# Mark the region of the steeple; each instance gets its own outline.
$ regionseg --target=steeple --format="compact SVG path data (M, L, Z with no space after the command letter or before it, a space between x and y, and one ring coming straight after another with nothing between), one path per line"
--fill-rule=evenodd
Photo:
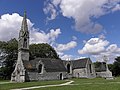
M29 33L28 29L27 20L26 12L25 10L24 15L22 22L21 28L19 34L18 48L18 51L19 55L17 56L21 57L22 60L29 60Z
M25 10L24 15L22 22L21 29L19 33L19 38L24 36L25 33L29 33L28 30L27 21L27 17L26 12Z
M26 72L23 62L25 61L29 61L29 33L27 23L26 11L25 10L24 15L22 22L21 28L19 34L19 36L18 41L19 39L18 44L18 57L15 68L13 72L11 77L11 81L21 82L25 82L26 78L25 80L26 76L25 74Z
M29 49L29 33L27 23L27 19L26 12L25 10L24 15L22 22L21 29L19 33L19 43L18 50L21 49Z
M24 15L22 23L21 30L26 31L28 31L27 20L26 12L25 10Z

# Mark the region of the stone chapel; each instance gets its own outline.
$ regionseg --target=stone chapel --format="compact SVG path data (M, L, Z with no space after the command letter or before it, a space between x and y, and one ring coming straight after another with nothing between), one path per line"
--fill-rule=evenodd
M93 63L92 62L90 59L91 58L87 58L75 60L67 61L59 59L43 58L36 58L33 60L29 60L29 33L27 23L27 18L26 13L25 11L24 16L22 22L21 28L19 33L18 44L18 57L15 68L11 76L11 81L16 82L23 82L35 80L37 81L40 80L62 80L66 78L70 78L74 77L79 78L92 78L96 77L96 75Z

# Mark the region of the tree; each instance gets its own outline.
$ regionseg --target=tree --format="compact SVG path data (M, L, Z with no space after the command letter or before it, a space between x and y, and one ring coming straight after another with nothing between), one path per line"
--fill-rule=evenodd
M11 75L12 71L13 72L15 65L15 63L17 59L17 55L18 49L17 51L18 44L17 40L15 38L13 39L9 40L11 41L5 42L0 42L0 44L1 48L0 46L1 52L3 52L5 54L3 58L5 59L5 63L4 61L5 64L5 67L1 68L1 71L5 79L10 79Z
M45 43L47 44L41 43L43 44L31 44L30 47L30 59L33 59L38 57L43 58L50 58L59 59L59 57L54 49L55 48L52 48L49 44Z
M96 73L97 72L106 71L106 63L104 62L95 62L94 64L95 68Z
M113 64L108 64L108 67L111 72L113 72Z
M114 76L120 76L120 56L116 58L115 57L115 61L111 67L111 70Z

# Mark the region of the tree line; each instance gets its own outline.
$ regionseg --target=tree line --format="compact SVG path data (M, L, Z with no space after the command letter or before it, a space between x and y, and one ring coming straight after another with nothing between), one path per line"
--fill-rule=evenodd
M118 56L117 58L116 56L114 63L112 64L108 64L109 70L112 71L113 76L120 76L120 56Z

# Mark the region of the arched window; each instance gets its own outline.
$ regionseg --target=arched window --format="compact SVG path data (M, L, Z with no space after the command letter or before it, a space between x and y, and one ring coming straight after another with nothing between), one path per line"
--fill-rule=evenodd
M38 69L38 73L42 73L42 64L39 64Z
M92 66L93 65L89 64L90 73L92 73Z
M70 73L70 64L67 64L67 73Z
M78 74L78 78L81 76L79 75L81 74L77 73Z
M27 48L27 39L25 37L24 40L23 47Z

